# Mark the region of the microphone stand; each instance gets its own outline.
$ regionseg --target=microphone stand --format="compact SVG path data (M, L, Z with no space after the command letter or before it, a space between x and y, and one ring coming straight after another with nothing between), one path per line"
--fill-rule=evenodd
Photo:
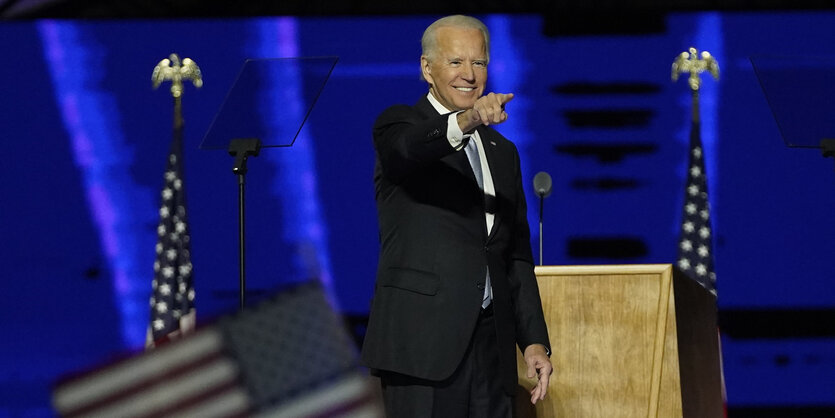
M545 206L545 193L536 193L539 197L539 265L542 266L542 213Z
M534 177L533 185L539 198L539 265L543 266L543 224L544 202L545 197L550 195L552 187L552 180L550 176L547 172L539 172Z

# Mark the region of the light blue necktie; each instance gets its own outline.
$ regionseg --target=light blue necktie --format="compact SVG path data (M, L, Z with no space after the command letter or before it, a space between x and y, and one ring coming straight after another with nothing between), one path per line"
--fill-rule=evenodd
M468 158L476 179L479 187L483 190L484 189L483 182L483 175L477 144L474 138L470 137L465 149Z
M480 189L484 190L483 179L483 174L477 144L474 138L471 136L465 148L467 156L474 173L478 185ZM489 268L488 269L486 277L484 293L483 297L482 308L485 308L490 305L492 298L492 288L490 279Z

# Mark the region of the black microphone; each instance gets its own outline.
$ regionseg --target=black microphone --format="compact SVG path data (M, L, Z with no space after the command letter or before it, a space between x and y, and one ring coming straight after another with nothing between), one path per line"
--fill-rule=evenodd
M543 171L536 174L533 180L534 187L537 193L541 197L547 197L551 194L552 188L552 179L550 175L546 172Z
M550 196L552 189L552 177L546 172L538 172L533 179L534 188L540 200L539 215L539 266L543 265L543 238L542 234L543 228L543 218L544 198Z

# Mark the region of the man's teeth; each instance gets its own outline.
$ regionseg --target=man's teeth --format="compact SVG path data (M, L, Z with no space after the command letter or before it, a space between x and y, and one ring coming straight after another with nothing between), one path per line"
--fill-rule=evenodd
M463 92L469 92L473 90L474 90L474 88L468 87L455 87L455 89L456 89Z

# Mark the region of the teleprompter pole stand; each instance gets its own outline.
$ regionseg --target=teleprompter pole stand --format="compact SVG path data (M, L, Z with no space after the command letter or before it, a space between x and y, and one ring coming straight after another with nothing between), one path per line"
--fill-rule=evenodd
M228 151L235 159L232 172L238 176L239 194L238 204L239 208L239 277L240 285L239 304L241 310L245 307L246 279L245 248L245 176L247 172L247 161L250 156L254 157L258 156L261 148L261 141L256 138L249 138L245 139L233 139L230 143Z

